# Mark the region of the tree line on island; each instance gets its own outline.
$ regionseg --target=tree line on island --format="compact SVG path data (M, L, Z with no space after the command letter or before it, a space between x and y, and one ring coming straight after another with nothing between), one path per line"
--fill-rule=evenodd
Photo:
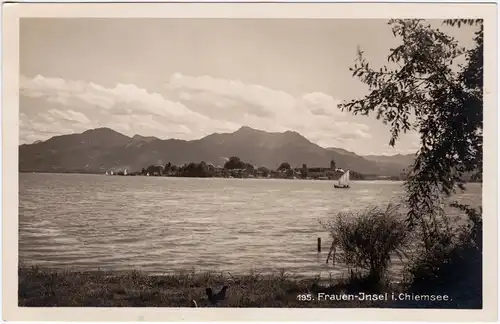
M287 161L283 162L275 169L271 169L264 166L255 167L252 163L247 162L236 156L232 156L224 163L223 167L217 167L210 163L203 161L198 163L193 162L179 166L175 165L170 162L164 165L150 165L144 168L139 172L125 173L122 171L115 174L118 175L126 175L135 176L139 175L148 176L194 177L208 178L211 177L236 178L276 178L299 179L323 179L334 180L339 178L345 171L341 169L336 169L334 160L329 168L308 168L305 166L293 168ZM352 180L363 180L364 176L361 173L350 170L350 176ZM306 171L311 170L317 171L310 174Z

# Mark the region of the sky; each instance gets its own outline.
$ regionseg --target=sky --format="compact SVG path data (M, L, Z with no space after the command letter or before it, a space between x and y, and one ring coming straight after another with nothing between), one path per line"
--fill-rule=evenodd
M78 133L97 127L108 127L129 136L138 135L193 140L214 133L230 133L243 126L274 132L294 130L320 146L343 148L361 155L415 153L420 142L417 133L404 134L393 149L389 145L390 129L372 116L355 116L336 108L340 102L363 97L369 89L354 77L348 68L353 65L358 45L362 49L372 66L381 66L386 60L388 49L398 44L385 20L367 19L155 19L22 18L20 25L20 143L30 143L59 135ZM472 47L473 30L467 28L449 30L463 46Z

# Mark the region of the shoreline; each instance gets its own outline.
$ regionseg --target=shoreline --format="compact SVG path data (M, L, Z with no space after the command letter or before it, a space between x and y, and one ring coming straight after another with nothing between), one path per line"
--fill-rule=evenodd
M19 171L19 173L34 174L66 174L89 175L98 175L110 177L138 177L167 178L186 178L217 179L250 179L269 180L273 179L284 180L297 180L330 181L337 181L338 179L307 178L295 177L297 178L277 177L231 177L209 176L205 177L195 176L180 176L166 175L156 176L154 175L148 176L140 174L133 174L133 173L125 175L116 174L112 175L106 175L105 173L97 172L78 172L70 171L66 172L56 171ZM350 182L365 181L369 182L372 181L399 182L407 181L405 179L394 179L394 177L388 176L379 176L363 175L365 179L351 179ZM472 180L465 180L466 183L477 183L482 184L482 181Z
M107 175L102 173L94 172L67 172L45 171L19 171L19 173L32 174L65 174L88 175L99 175L109 177L135 177L168 178L184 178L217 179L242 179L275 180L298 180L321 181L337 181L338 179L305 178L301 178L299 177L295 178L277 177L226 177L212 176L208 177L180 176L163 175L161 176L148 176L140 174L116 175ZM375 181L398 182L404 182L405 180L401 179L379 178L371 178L369 177L364 179L351 179L350 182L363 181ZM468 181L472 183L474 181Z
M158 176L132 175L133 174L123 175L108 175L100 173L92 172L63 172L41 171L19 171L19 173L32 174L57 174L61 175L65 174L76 175L93 175L111 177L136 177L159 178L184 178L207 179L237 179L260 180L289 180L322 181L327 181L334 182L338 180L332 179L306 178L288 178L272 177L268 178L262 177L203 177L177 176L164 176L166 175ZM366 178L364 179L351 179L350 182L370 182L374 181L391 182L405 182L405 179L374 178ZM467 180L466 183L471 183L482 184L482 181L475 181Z
M192 307L192 300L196 301L198 307L292 307L296 308L313 307L343 308L384 307L388 301L346 298L341 296L359 295L358 289L342 279L317 280L314 276L297 278L285 272L269 274L252 273L232 276L231 273L182 271L160 275L150 275L136 270L122 271L72 271L61 269L20 265L18 269L19 280L18 305L32 307L150 307ZM206 288L211 288L217 293L224 285L229 286L226 299L214 306L209 302L206 293ZM400 285L395 284L389 293L403 292Z
M339 278L332 278L320 282L316 277L296 278L284 271L277 273L264 275L252 273L246 275L226 276L220 272L207 272L181 271L175 273L160 275L148 275L137 270L123 271L73 271L35 266L19 265L18 270L18 306L23 307L222 307L326 308L434 308L471 309L450 301L453 296L446 297L434 294L415 294L406 290L402 284L390 284L386 289L375 291L365 288L362 281ZM211 288L216 295L223 286L228 286L224 299L213 303L208 299L206 289Z

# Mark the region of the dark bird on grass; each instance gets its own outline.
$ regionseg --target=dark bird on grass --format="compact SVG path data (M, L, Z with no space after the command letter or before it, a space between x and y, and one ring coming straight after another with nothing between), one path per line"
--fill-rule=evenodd
M229 287L226 284L221 290L221 291L216 294L213 294L213 292L211 288L206 288L206 292L208 299L211 303L215 305L216 304L220 301L223 301L226 297L226 292Z

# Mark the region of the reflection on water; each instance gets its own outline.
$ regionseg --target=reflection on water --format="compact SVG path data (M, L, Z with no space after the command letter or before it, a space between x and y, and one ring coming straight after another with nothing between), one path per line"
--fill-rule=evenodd
M342 267L325 264L329 241L328 235L317 221L337 212L364 208L373 204L383 204L400 197L403 192L402 182L354 182L350 190L334 190L330 181L238 179L206 179L139 177L110 177L95 175L26 174L20 173L19 224L19 261L54 267L94 270L98 268L119 270L136 269L157 273L183 269L227 271L234 273L246 273L251 270L271 271L283 268L298 275L305 275L340 271ZM479 184L472 184L466 193L459 196L460 200L480 204L481 188ZM323 252L318 256L316 249L317 236L323 240Z

